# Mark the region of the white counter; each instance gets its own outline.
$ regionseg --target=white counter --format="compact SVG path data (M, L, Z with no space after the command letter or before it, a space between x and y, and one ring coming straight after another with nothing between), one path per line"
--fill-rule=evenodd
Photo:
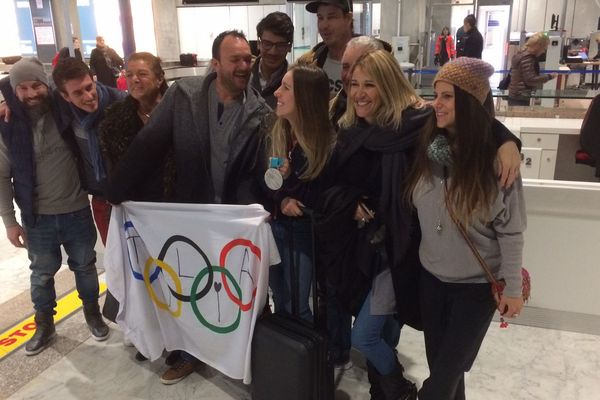
M517 136L524 132L531 133L554 134L562 134L579 135L580 130L583 119L549 118L534 118L512 117L499 118L499 120L511 130Z
M600 317L600 183L592 183L537 180L524 180L528 222L528 226L525 235L524 266L530 271L532 278L532 297L528 305L545 309L588 314Z

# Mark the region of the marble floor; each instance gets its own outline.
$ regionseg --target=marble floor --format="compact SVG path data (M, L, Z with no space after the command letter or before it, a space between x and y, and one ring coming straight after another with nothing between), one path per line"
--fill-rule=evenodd
M162 359L151 363L134 361L135 349L122 346L122 333L117 325L111 324L112 334L108 341L99 343L90 338L80 311L57 325L58 339L51 347L35 357L26 357L22 348L0 361L0 399L205 399L223 400L232 399L251 399L250 388L228 378L208 367L199 367L196 372L178 384L170 386L161 385L158 377L166 368ZM548 400L600 400L600 336L531 327L511 324L508 329L502 329L493 321L472 371L466 376L467 398L479 400L531 399ZM0 241L0 311L5 314L0 319L0 332L10 326L7 321L31 315L31 307L26 300L28 296L28 262L24 250L14 250L4 237ZM398 349L400 360L405 367L407 376L419 385L428 375L422 336L419 332L404 328ZM337 376L336 400L348 399L361 400L369 399L367 378L360 355L353 354L354 367ZM64 287L73 287L66 270L60 280Z

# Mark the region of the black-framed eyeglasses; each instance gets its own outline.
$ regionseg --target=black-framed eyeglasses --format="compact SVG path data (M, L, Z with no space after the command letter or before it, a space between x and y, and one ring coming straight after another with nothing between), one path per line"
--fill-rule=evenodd
M273 42L266 40L261 39L260 38L259 43L262 48L267 51L271 50L274 47L279 52L289 51L290 42Z

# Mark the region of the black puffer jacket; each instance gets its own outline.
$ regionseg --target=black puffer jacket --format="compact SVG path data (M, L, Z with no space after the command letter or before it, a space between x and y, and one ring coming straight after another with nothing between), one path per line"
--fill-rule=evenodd
M511 64L511 79L509 87L509 97L516 99L527 99L530 97L532 90L541 87L541 85L553 78L549 75L539 73L540 69L539 63L536 56L530 53L526 50L522 50L513 56Z

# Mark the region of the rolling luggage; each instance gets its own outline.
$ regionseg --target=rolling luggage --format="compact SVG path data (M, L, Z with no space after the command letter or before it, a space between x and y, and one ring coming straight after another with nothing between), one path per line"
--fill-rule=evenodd
M321 321L317 299L314 234L314 226L312 213L305 209L305 215L311 219L313 247L313 279L312 283L314 320L312 324L301 319L298 312L298 272L294 263L292 231L290 234L290 248L292 307L292 315L278 313L265 315L257 321L253 336L252 351L252 400L334 400L334 379L333 364L328 356L326 330L316 322Z

